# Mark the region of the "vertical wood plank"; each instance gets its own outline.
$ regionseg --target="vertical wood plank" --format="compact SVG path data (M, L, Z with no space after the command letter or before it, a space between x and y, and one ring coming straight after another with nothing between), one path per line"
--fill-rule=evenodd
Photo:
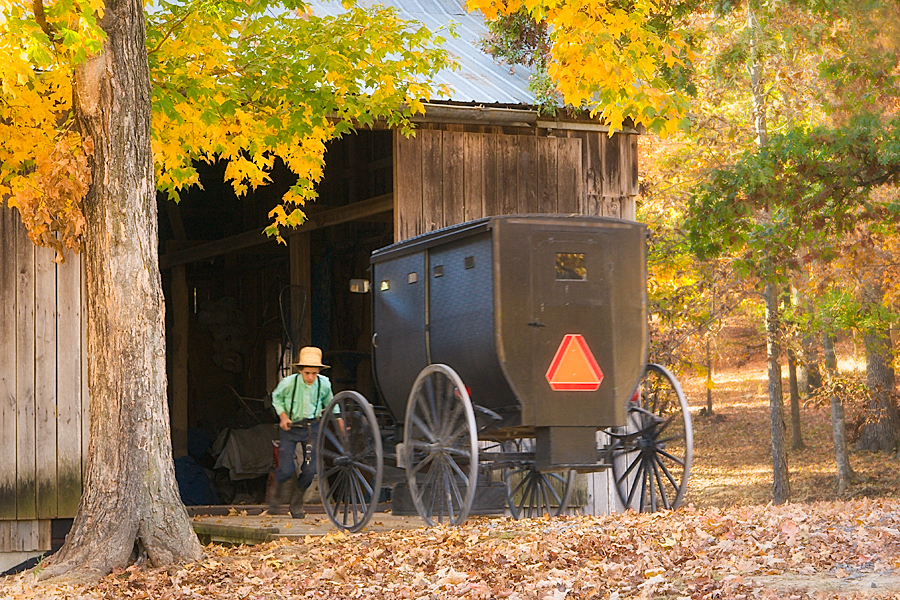
M12 528L17 525L15 521L7 520L0 520L0 552L13 552L12 543Z
M416 233L422 233L442 228L445 224L444 219L443 181L444 171L443 167L442 146L443 131L439 130L420 130L417 135L420 140L422 156L422 198L424 230Z
M34 275L35 283L34 306L34 328L35 363L34 368L35 448L37 517L46 519L55 518L58 504L57 467L57 293L55 250L38 246L35 250Z
M499 172L500 177L498 190L499 214L507 215L516 213L518 209L518 160L518 136L502 135L499 138Z
M519 143L518 164L518 176L517 181L518 187L517 212L521 214L530 214L539 212L539 203L538 192L539 188L538 165L538 138L531 136L515 136Z
M35 375L35 348L34 337L35 317L34 246L21 229L17 239L16 352L17 357L16 378L16 400L17 420L16 435L17 519L34 519L37 513L36 496L35 425L34 379Z
M480 218L485 216L484 205L484 135L477 133L466 133L464 139L464 199L465 213L463 218L467 221Z
M622 158L621 169L624 193L621 196L637 196L640 192L639 187L638 164L638 136L635 134L622 134L623 139L622 150Z
M171 410L170 414L173 456L176 458L187 455L188 447L188 345L190 304L185 265L177 265L171 269L171 303L169 309L173 316L173 325L168 333L167 342L171 359L171 371L169 375L169 381L171 401Z
M483 134L483 166L484 216L493 216L501 214L499 192L501 176L500 154L500 135L492 134Z
M603 214L601 197L605 183L602 158L608 138L606 132L578 132L582 143L582 149L583 193L578 211L582 214L595 215Z
M18 330L16 324L17 296L17 253L18 213L12 209L0 206L0 519L16 519L16 458L17 454L16 443L17 352L16 335ZM4 547L3 534L0 530L0 552ZM7 527L5 543L9 543L9 531Z
M620 147L625 136L619 132L605 139L602 164L603 170L604 185L601 193L606 196L613 197L618 197L626 194L622 185L621 162L621 151Z
M52 530L51 526L52 524L51 520L41 520L36 523L37 531L37 546L36 550L41 551L49 551L52 547Z
M553 137L537 138L537 212L544 213L558 213L558 152L559 138Z
M74 518L82 491L82 442L81 438L82 424L82 397L81 294L81 256L67 252L65 262L57 267L57 308L58 312L57 331L58 344L57 361L57 401L58 423L57 446L58 499L57 518Z
M405 138L398 130L394 130L394 178L394 242L401 241L424 231L422 211L422 168L421 145L416 137Z
M578 213L582 204L583 190L582 165L582 141L580 137L559 138L557 179L558 189L558 209L560 213L567 214Z
M443 175L443 221L445 226L461 223L466 220L465 199L465 155L466 133L444 132L442 137Z

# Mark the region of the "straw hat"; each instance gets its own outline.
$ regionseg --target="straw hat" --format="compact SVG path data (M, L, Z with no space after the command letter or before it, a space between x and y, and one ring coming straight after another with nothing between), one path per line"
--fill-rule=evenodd
M292 366L299 367L305 367L330 368L329 365L322 364L322 350L316 347L307 347L301 348L297 359Z

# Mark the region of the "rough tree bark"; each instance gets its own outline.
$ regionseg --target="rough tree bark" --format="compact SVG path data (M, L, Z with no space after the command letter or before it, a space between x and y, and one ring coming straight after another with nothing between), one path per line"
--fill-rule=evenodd
M791 430L791 451L800 451L806 448L803 441L800 412L800 395L798 377L798 363L796 353L793 346L796 342L795 338L789 341L787 345L789 380L789 394ZM791 305L795 303L796 297L791 288L785 291L784 301L785 311L789 310Z
M802 436L802 431L800 413L800 397L797 372L797 362L793 350L789 349L788 354L789 382L789 389L791 416L791 451L800 451L806 448Z
M798 367L798 387L802 396L807 396L817 389L822 386L822 376L819 363L820 359L819 347L815 335L811 333L801 336L802 359Z
M141 0L107 0L101 24L107 36L102 52L77 68L75 79L75 112L83 136L93 142L92 170L93 182L84 203L87 226L84 258L87 287L87 342L90 401L90 444L84 494L71 530L62 548L43 567L41 577L90 582L133 560L147 559L154 566L199 559L203 553L176 488L172 458L166 391L164 309L159 270L154 168L150 145L150 83L145 42L145 22Z
M773 478L773 503L782 504L790 502L791 494L788 465L783 404L783 391L781 375L779 331L780 322L779 315L779 293L776 286L769 284L765 287L767 361L768 367L768 394L770 405L770 420L772 440Z
M855 449L873 452L895 453L900 441L900 415L894 399L895 375L892 367L893 351L889 330L875 330L867 333L864 337L867 358L866 363L866 379L869 392L869 398L866 408L866 421L862 428Z
M857 478L850 465L848 447L847 449L845 418L843 403L839 394L833 393L830 399L833 441L836 464L836 484L838 496L843 495ZM832 380L837 374L837 361L834 349L834 335L826 335L824 342L825 366L827 376Z

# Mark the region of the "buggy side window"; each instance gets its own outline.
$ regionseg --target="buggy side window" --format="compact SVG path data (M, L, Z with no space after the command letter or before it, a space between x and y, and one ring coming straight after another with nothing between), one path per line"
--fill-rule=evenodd
M556 253L556 280L587 280L586 266L584 253Z

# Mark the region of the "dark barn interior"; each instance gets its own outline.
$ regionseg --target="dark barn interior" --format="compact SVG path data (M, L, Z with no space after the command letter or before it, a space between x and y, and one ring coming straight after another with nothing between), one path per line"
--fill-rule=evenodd
M293 182L293 176L280 164L273 170L271 184L238 198L224 178L225 163L198 164L202 184L186 191L178 204L160 199L160 242L163 283L166 294L170 408L172 412L174 456L191 455L200 466L214 472L219 502L262 502L266 474L230 482L224 467L214 468L229 432L277 422L267 397L281 378L290 372L290 362L302 345L312 344L323 349L334 392L353 388L372 400L375 396L370 359L370 296L350 292L350 279L366 279L370 252L394 241L390 196L392 189L392 132L387 130L362 131L331 143L327 149L325 173L316 201L303 207L311 223L303 233L284 232L286 244L260 234L270 222L269 212ZM272 435L277 440L275 425L256 429ZM363 201L380 198L375 209ZM306 282L298 281L297 272L308 274ZM364 209L356 215L355 205L362 201ZM292 252L296 269L292 278Z

